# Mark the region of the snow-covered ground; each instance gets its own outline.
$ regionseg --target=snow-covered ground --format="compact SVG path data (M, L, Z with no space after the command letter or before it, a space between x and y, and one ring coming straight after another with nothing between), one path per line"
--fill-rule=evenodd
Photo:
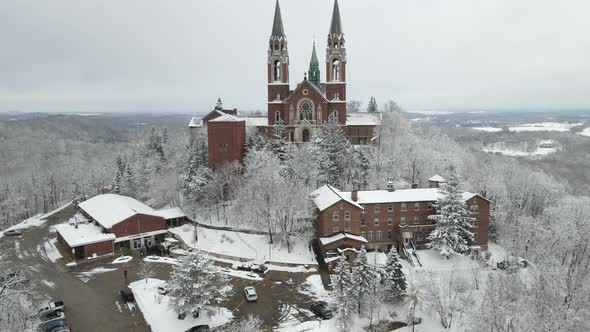
M583 129L582 131L577 134L584 136L589 137L590 137L590 127Z
M34 216L24 220L19 223L8 228L3 231L14 230L14 229L23 230L28 229L34 227L38 227L42 225L46 222L48 217L70 206L73 202L69 202L47 213L43 214L38 214ZM0 232L0 239L4 236L3 232Z
M178 260L174 258L158 256L148 256L143 259L145 262L160 263L168 264L172 265L176 265L178 264Z
M297 290L301 293L313 297L320 301L324 301L328 303L332 302L332 298L329 292L325 290L322 282L320 274L314 274L309 276L306 280Z
M197 231L198 241L194 242L194 227L187 225L169 229L169 231L181 237L187 245L209 252L242 258L252 260L259 262L271 261L284 263L303 264L317 264L315 258L306 241L298 241L294 238L291 252L289 253L286 247L282 247L278 245L269 246L267 236L262 235L210 229L201 227L197 227Z
M89 271L83 272L78 273L77 276L82 282L87 283L89 280L94 278L94 275L103 273L112 272L118 270L115 268L98 267Z
M521 157L542 157L556 152L560 150L560 145L553 140L544 140L539 142L530 150L527 142L497 142L482 148L483 152L495 154L501 154L506 156Z
M503 130L502 128L492 127L471 127L471 129L479 131L492 132L499 132Z
M572 128L581 125L581 123L569 123L547 122L543 122L537 123L524 124L516 126L509 127L509 131L518 132L523 132L544 131L548 131L567 132Z
M201 313L199 318L193 318L192 315L187 315L184 320L179 320L176 313L168 308L168 304L169 300L168 296L162 296L157 293L157 288L165 281L151 278L146 283L145 279L133 282L129 286L134 294L136 302L143 314L146 321L154 332L183 332L196 325L206 324L213 328L219 326L226 324L232 320L233 314L227 308L217 308L213 309L210 315L205 312Z

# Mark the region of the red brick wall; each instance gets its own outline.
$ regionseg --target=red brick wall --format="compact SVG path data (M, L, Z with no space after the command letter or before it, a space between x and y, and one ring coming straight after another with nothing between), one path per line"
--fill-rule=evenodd
M208 147L209 167L214 170L218 169L220 167L226 162L237 161L241 162L245 152L246 134L245 121L241 121L239 122L208 122ZM224 151L220 146L223 144L227 144L227 151Z
M96 253L96 256L101 256L114 253L113 252L113 242L112 240L110 241L100 242L86 245L84 246L84 250L85 258L94 256L92 255Z
M355 126L347 125L343 129L347 138L349 139L352 144L360 144L361 139L365 139L365 144L369 144L373 135L374 126Z
M137 234L153 231L166 229L166 223L165 219L161 217L142 214L137 214L115 225L111 228L111 232L118 237L122 237Z
M361 210L357 207L343 200L318 213L318 233L320 237L325 237L334 234L333 228L338 226L339 232L343 232L346 226L350 226L350 231L346 231L351 234L360 235L360 224ZM344 215L346 211L349 211L351 216L349 221L344 221ZM333 212L338 212L339 216L339 221L333 221Z

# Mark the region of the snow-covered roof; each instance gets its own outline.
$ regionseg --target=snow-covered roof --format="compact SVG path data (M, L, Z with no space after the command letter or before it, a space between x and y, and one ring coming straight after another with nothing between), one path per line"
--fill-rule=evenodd
M314 203L319 210L322 211L336 203L343 200L360 208L363 208L359 204L351 200L349 195L346 197L343 196L341 191L329 185L325 185L313 191L309 196L313 199Z
M75 227L75 223L69 223L59 224L54 226L57 231L66 242L72 248L89 244L107 241L112 241L116 238L114 234L110 233L103 233L101 228L93 223L81 222L78 224L78 228Z
M244 121L244 119L230 114L223 114L223 115L213 119L212 119L207 122L240 122Z
M388 203L413 202L436 201L442 196L439 188L417 188L415 189L403 189L392 191L383 190L363 191L357 191L357 204ZM467 200L477 195L469 192L463 192L463 199ZM351 199L351 192L340 192L341 196L347 199Z
M165 219L172 219L186 217L186 214L178 207L174 207L170 208L164 209L154 211L154 214L162 217Z
M376 113L362 112L352 112L347 114L346 125L367 126L376 126L381 124L381 113L375 112Z
M439 175L437 174L428 179L428 181L435 182L446 182L444 181L446 180Z
M266 117L245 117L241 119L244 119L246 122L246 126L257 127L264 126L268 126L268 118Z
M114 225L138 213L157 216L152 208L130 197L113 194L102 194L89 199L79 204L79 207L105 228L109 229Z
M348 233L338 233L328 237L320 237L320 242L324 245L325 245L347 238L345 239L350 239L365 243L369 242L365 239L365 238L361 236Z
M203 121L202 118L192 117L189 123L189 127L201 127L203 125Z

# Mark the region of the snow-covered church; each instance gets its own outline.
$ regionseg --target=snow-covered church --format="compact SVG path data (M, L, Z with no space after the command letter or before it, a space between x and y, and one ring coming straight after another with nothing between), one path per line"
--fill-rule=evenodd
M288 40L284 28L279 4L277 0L275 8L272 30L268 45L267 72L268 109L266 117L240 117L237 109L224 109L220 99L213 110L202 118L192 118L189 124L192 139L200 135L207 136L210 169L218 169L224 162L241 161L244 156L247 135L258 132L271 133L276 125L284 126L283 136L289 143L298 144L310 141L317 127L322 125L331 117L336 118L341 125L345 135L354 144L368 144L378 139L376 127L381 124L381 114L368 112L346 113L347 93L347 59L346 46L338 2L335 0L327 40L325 62L325 82L321 82L321 72L315 44L313 44L309 69L301 82L292 90L290 84Z

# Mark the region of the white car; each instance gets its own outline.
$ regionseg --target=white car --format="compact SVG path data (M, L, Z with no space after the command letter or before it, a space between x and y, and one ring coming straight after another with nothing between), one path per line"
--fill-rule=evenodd
M244 291L246 299L248 302L252 302L257 300L257 294L255 288L251 286L249 286L244 288Z

